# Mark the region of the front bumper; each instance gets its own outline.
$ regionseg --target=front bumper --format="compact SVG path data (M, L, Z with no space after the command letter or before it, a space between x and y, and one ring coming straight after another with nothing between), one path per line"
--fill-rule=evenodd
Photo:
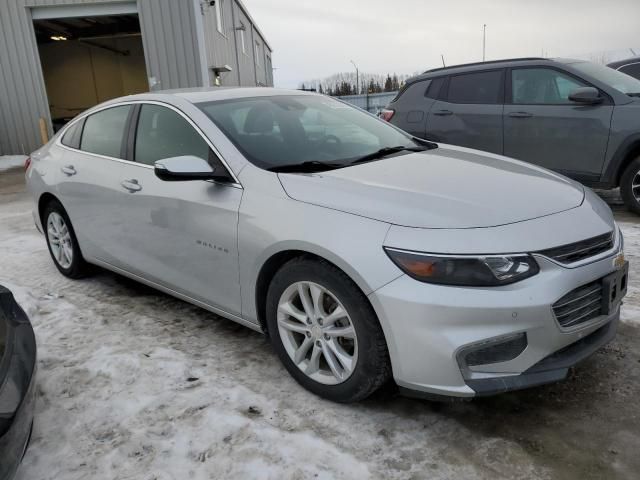
M602 278L616 270L616 253L589 264L573 268L564 267L544 257L535 256L541 269L538 275L511 285L489 288L444 286L421 283L406 276L400 277L368 296L380 319L388 344L395 381L402 390L413 395L470 397L493 394L561 380L566 377L568 368L592 353L613 338L619 316L619 306L608 315L601 315L569 328L562 328L553 313L552 304L577 287ZM526 334L527 347L511 360L470 367L459 363L460 353L471 346L496 339L513 337Z
M7 480L13 477L24 455L30 439L35 401L36 342L33 330L25 313L15 301L11 292L0 286L0 322L5 322L8 326L5 351L0 363L0 480Z

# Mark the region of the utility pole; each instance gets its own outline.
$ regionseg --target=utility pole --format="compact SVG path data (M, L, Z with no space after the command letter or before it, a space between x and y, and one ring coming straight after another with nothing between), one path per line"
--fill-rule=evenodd
M482 58L483 62L485 61L486 57L486 29L487 25L485 24L483 24L483 56Z
M360 94L359 74L359 70L357 66L353 60L350 60L351 64L352 63L356 70L356 94Z

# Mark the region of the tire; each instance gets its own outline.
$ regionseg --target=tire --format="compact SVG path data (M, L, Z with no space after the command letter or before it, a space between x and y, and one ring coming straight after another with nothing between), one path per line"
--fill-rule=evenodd
M42 221L49 252L57 269L65 276L74 279L82 278L87 275L89 271L89 267L83 257L71 222L63 206L57 200L52 200L45 207L42 214Z
M390 362L385 337L374 311L364 294L345 273L326 261L301 257L288 262L276 273L268 289L266 307L267 326L271 342L285 367L298 383L317 395L336 402L347 403L365 399L390 380L391 374ZM295 353L307 341L307 351L301 361L294 361ZM301 289L307 301L307 310L302 302Z
M638 157L627 166L622 175L620 182L620 190L621 196L627 208L637 214L640 214L640 201L634 196L633 187L634 179L636 179L636 183L640 183L640 157ZM640 186L636 189L636 193L640 199Z

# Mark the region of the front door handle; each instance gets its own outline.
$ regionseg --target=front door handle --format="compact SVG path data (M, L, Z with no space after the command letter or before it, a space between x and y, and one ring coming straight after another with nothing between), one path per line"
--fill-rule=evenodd
M73 165L68 165L61 167L61 171L66 175L68 176L72 176L76 174L77 172L74 167Z
M510 117L517 118L529 118L533 116L533 114L526 112L521 111L519 112L512 112L508 114Z
M142 186L137 182L139 181L135 179L131 179L129 180L125 180L121 182L121 186L127 190L131 193L133 193L141 190Z
M445 116L452 115L453 113L452 111L448 110L439 110L434 112L434 115L441 116Z

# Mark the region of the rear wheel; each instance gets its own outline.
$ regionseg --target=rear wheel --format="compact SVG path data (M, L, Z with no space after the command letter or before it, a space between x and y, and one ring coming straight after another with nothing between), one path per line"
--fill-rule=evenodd
M55 265L62 274L70 278L80 278L86 274L88 270L88 266L82 256L73 228L66 212L62 206L58 201L52 200L45 208L43 214L43 221L48 248Z
M267 295L267 322L272 344L289 373L303 386L318 395L337 402L351 402L364 399L390 379L390 365L385 338L374 311L358 287L341 271L327 262L301 258L288 262L274 276Z
M640 215L640 157L638 157L629 164L622 175L620 183L620 192L623 200L628 209Z

